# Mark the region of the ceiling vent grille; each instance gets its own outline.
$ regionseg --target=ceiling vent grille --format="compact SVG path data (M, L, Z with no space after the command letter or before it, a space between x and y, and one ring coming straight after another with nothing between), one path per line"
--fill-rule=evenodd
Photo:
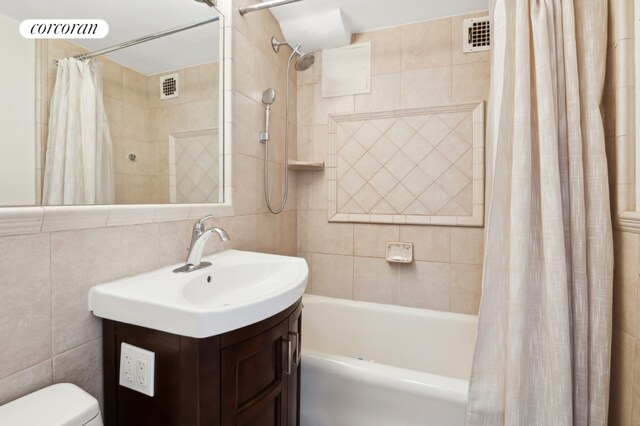
M178 74L175 74L171 74L165 75L160 77L159 81L160 87L160 99L167 99L179 97Z
M463 52L467 53L472 52L485 51L490 49L490 21L489 16L463 20Z

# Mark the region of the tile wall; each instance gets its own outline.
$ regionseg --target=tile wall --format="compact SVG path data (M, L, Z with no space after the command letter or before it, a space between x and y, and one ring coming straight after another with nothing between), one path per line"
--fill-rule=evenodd
M623 227L617 217L622 212L636 210L635 189L635 168L634 163L636 144L634 117L635 88L633 63L634 59L633 0L609 0L609 39L607 55L607 75L605 84L604 109L605 134L608 154L610 189L613 219L616 224L613 235L614 241L613 329L609 415L609 426L630 426L638 424L640 417L640 239L638 226Z
M328 222L327 172L298 172L298 254L306 258L311 268L310 293L337 297L476 314L479 304L481 288L483 229L448 226L381 225ZM368 94L326 98L321 97L322 62L320 54L311 70L298 74L298 160L327 161L327 154L329 114L362 113L486 101L489 88L489 52L462 54L462 22L464 18L487 15L478 14L435 20L354 35L353 43L372 41L372 91ZM414 244L414 263L409 265L391 264L383 259L386 241L408 241Z
M102 375L101 322L87 311L87 291L92 285L183 261L189 241L193 220L142 225L50 232L0 237L0 341L4 343L0 355L0 404L56 382L74 382L102 401ZM284 214L273 216L264 212L262 194L256 187L263 184L256 172L261 155L256 138L262 124L258 117L259 105L257 96L264 88L283 80L284 55L277 56L266 49L272 32L281 37L277 23L269 12L254 13L245 21L236 14L237 7L248 2L218 0L225 13L227 29L231 36L227 42L229 56L237 58L233 66L232 82L226 86L230 107L242 101L237 110L244 113L244 107L256 114L256 119L235 122L233 149L234 154L233 183L234 194L239 194L235 216L218 218L214 223L226 229L233 240L229 243L220 243L211 239L206 252L212 252L232 247L243 249L292 255L296 255L296 216L294 196ZM284 115L273 114L274 128L284 129ZM248 67L245 61L260 57L260 68ZM243 114L232 115L226 121L243 120ZM296 88L293 84L292 93L295 98Z

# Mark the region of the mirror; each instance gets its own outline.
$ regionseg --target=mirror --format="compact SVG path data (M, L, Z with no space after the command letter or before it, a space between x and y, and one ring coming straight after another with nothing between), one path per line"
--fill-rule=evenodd
M10 0L0 5L0 49L3 53L2 81L9 82L0 102L0 206L105 204L223 203L222 66L221 16L217 10L197 1L147 0L116 0L109 2L62 0L54 2L28 2ZM109 33L104 39L52 39L28 40L21 37L17 29L22 20L33 19L102 19L109 24ZM206 21L201 25L85 60L62 59L100 50L129 41Z

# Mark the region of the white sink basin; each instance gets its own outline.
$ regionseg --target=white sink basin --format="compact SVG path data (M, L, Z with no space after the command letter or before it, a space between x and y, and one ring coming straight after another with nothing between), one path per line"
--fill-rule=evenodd
M151 272L95 286L89 291L89 309L99 317L189 337L202 338L216 335L252 324L276 314L290 306L303 295L308 279L308 269L305 259L299 258L233 250L229 250L201 259L211 262L212 266L189 273L173 273L174 265Z

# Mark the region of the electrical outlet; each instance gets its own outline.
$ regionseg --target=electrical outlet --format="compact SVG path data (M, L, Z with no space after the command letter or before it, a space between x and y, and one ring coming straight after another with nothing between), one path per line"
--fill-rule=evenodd
M122 367L123 369L124 379L128 382L132 382L133 380L133 359L131 355L126 353L124 353L124 363Z
M150 396L154 396L155 358L155 353L123 342L121 345L120 370L120 376L119 385L126 387Z
M138 359L140 360L137 360L137 381L140 386L146 386L146 373L147 375L146 366L146 362L143 360Z

